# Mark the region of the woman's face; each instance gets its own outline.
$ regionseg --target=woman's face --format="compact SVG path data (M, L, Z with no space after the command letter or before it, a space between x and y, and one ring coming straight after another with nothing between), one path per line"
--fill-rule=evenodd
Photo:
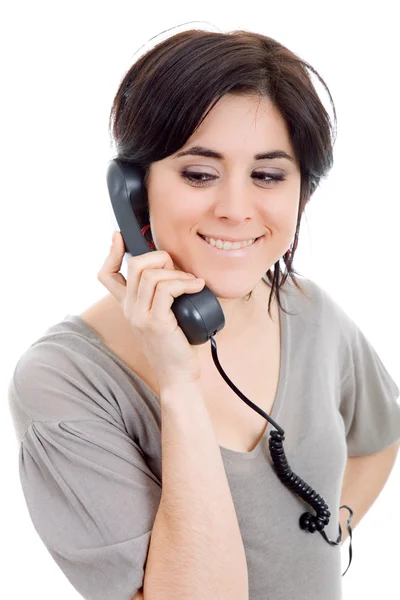
M204 278L206 284L219 299L243 298L258 285L268 269L287 251L294 238L297 221L301 181L300 172L289 137L285 121L270 100L256 96L237 96L229 93L220 100L186 144L176 153L151 165L147 182L151 230L156 249L166 251L171 257L176 268ZM264 235L255 245L240 251L240 255L212 247L199 237L199 233L223 239L247 240ZM221 159L197 155L177 156L195 146L210 149L223 155ZM269 158L255 159L254 155L273 151L283 151L293 158Z

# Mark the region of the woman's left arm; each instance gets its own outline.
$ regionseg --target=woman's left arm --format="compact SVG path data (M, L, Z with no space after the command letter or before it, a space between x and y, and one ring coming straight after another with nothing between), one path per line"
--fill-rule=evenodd
M400 444L400 442L397 442L392 445L377 453L371 455L348 457L345 471L343 481L340 506L347 504L353 511L353 518L350 525L353 530L370 508L379 495L387 481L395 463ZM342 544L349 536L346 524L349 515L349 511L345 508L341 509L339 518L342 531Z

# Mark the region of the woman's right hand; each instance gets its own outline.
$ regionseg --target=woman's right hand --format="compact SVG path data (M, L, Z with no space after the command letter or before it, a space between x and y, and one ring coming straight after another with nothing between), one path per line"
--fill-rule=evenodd
M97 275L98 279L118 301L131 328L138 338L158 381L160 391L177 385L198 382L200 375L200 366L197 346L191 346L179 325L171 309L174 299L184 293L193 293L201 291L205 284L204 279L197 279L191 274L175 269L170 255L164 251L153 251L128 259L128 280L119 272L125 252L124 243L120 232L117 232L109 254Z

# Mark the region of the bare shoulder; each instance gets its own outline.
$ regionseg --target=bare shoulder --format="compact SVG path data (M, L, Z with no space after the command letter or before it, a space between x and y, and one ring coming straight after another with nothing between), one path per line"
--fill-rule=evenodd
M110 293L97 302L86 309L79 315L86 325L96 332L102 340L103 344L113 352L128 368L134 372L159 396L159 387L150 365L142 349L140 344L129 325L120 306Z
M91 328L106 342L111 341L115 337L119 337L120 331L123 327L126 334L126 320L120 307L115 299L111 294L108 294L86 309L79 315L86 324Z

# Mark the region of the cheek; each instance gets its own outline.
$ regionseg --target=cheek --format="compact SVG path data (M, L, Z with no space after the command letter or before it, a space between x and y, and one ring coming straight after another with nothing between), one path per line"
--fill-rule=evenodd
M190 244L195 232L202 220L202 213L192 207L190 211L188 208L188 203L177 200L176 197L172 198L165 196L162 202L152 207L150 219L150 224L157 247L161 250L181 252L184 244Z
M280 232L291 231L296 227L298 215L299 203L299 195L297 192L297 185L295 190L291 189L280 195L274 198L274 201L266 204L263 213L263 218L267 227L271 227L271 230L276 230Z
M280 207L274 206L273 210L270 209L263 211L262 216L263 225L268 229L269 229L272 235L277 234L283 234L291 230L293 226L293 222L296 223L296 214L293 213L293 210L288 210L287 205L285 208L282 204Z

